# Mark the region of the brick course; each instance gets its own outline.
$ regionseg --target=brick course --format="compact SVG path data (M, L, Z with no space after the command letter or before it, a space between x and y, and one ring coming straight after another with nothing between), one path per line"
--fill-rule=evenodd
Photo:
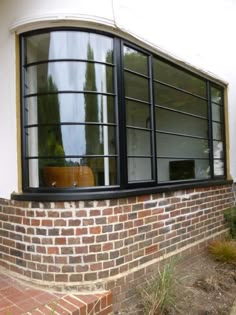
M231 185L223 185L147 195L110 200L90 201L58 202L27 202L0 200L0 265L25 277L35 282L60 288L70 287L84 289L113 289L117 291L116 279L121 279L126 274L131 275L138 270L145 274L147 266L167 255L180 252L184 249L189 248L197 242L201 243L217 234L223 233L225 229L223 211L233 205L233 198ZM126 295L122 288L122 293L115 296L116 303ZM132 285L136 287L136 282L132 280Z

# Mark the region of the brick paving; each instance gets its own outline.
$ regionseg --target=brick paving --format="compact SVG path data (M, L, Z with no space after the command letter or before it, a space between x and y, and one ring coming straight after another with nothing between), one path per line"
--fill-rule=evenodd
M110 291L98 294L86 294L53 292L33 287L17 280L5 274L1 269L0 274L0 315L79 315L108 315L112 314L112 300Z

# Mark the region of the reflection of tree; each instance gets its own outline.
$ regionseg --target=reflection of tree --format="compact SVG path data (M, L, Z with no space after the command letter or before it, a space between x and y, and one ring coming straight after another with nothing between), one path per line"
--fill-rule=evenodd
M56 124L60 123L60 112L59 101L56 87L53 81L51 76L49 76L48 80L45 85L45 86L40 89L39 93L49 92L54 94L47 94L49 95L38 96L38 123L40 124L44 123L49 124L53 123ZM38 132L38 136L39 156L54 156L58 155L63 157L64 153L62 141L62 137L61 128L59 127L50 126L50 127L43 126L39 128Z
M99 122L98 115L98 107L97 94L86 93L86 91L90 91L97 92L96 81L95 66L93 62L88 62L86 68L85 81L84 88L85 94L84 93L85 102L85 123L92 122ZM101 153L101 140L99 134L99 125L94 125L93 127L90 125L86 125L85 127L86 155L98 154ZM94 56L90 45L88 45L88 49L87 58L89 60L94 60Z
M124 67L135 71L145 75L147 75L147 56L143 54L132 50L128 50L128 54L127 52L125 52L124 57ZM131 52L132 51L134 52Z
M193 93L201 96L206 97L206 81L202 79L201 79L194 75L180 69L165 62L158 59L154 59L154 77L159 80L169 84L183 89Z

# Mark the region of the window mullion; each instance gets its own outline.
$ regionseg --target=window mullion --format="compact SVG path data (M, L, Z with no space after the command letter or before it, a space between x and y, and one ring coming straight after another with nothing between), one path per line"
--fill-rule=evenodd
M211 100L211 90L210 83L207 79L207 90L208 108L208 129L209 145L209 149L210 167L210 177L213 178L214 176L214 167L213 154L214 156L213 149L213 140L212 123L212 117Z
M152 179L156 181L154 182L157 182L157 166L156 147L156 136L155 129L156 131L155 124L155 106L154 91L153 72L153 58L151 54L148 59L149 61L149 78L150 102L151 106L150 108L151 122L152 136L151 134L152 148Z
M28 175L29 173L27 159L25 158L26 152L28 152L27 142L26 135L25 125L27 124L26 105L25 95L26 93L26 88L25 84L26 80L25 76L26 76L25 72L26 70L24 66L25 54L26 49L25 46L26 45L24 37L21 37L20 39L21 53L21 57L20 62L21 62L20 66L21 76L21 100L22 104L21 111L21 124L24 128L21 128L22 140L21 147L22 153L21 151L22 167L22 185L23 189L25 189L29 187L29 179Z
M119 153L118 168L118 181L121 188L125 188L128 182L127 177L127 158L126 135L126 123L125 125L126 120L125 105L124 79L123 62L123 55L122 51L123 43L120 39L116 38L114 44L114 56L116 67L115 76L116 74L116 86L117 90L116 107L118 123L119 128L117 133Z

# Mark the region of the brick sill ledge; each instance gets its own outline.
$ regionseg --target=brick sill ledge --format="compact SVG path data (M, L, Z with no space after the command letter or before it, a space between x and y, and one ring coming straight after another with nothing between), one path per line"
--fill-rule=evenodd
M11 195L11 200L26 201L47 201L49 202L58 201L97 200L111 199L129 197L148 194L160 193L167 192L171 192L184 189L191 189L195 188L212 186L225 185L233 185L233 180L218 179L220 180L213 180L199 181L195 182L191 181L179 184L168 184L160 186L140 188L119 190L94 191L69 192L66 190L46 192L34 192L36 191L17 193L13 192Z

